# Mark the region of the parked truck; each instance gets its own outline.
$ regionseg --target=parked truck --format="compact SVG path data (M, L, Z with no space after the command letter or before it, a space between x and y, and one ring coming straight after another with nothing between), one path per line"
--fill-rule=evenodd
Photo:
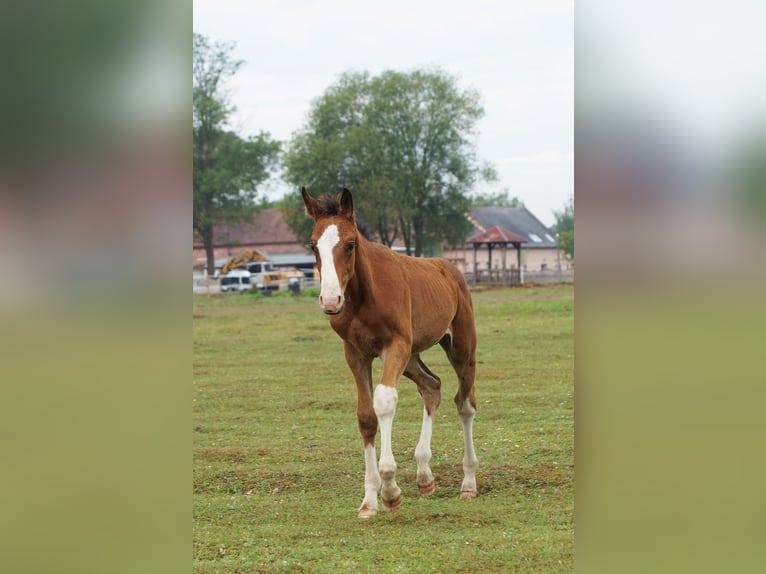
M243 293L249 291L253 284L250 272L240 269L235 269L221 277L221 292L234 292Z

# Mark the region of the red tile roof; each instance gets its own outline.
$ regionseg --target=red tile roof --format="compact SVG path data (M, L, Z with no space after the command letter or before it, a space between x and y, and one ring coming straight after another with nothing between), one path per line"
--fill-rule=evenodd
M466 243L527 243L526 239L499 226L493 226L466 239Z
M286 243L297 243L297 239L285 222L280 211L273 208L267 208L257 213L251 221L235 225L218 224L214 228L214 246L233 245L260 245ZM194 247L202 247L201 242L195 233Z

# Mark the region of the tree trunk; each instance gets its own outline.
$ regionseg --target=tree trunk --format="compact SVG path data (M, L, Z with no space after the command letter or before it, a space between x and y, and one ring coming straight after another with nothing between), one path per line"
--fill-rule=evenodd
M409 223L405 219L404 217L400 215L400 228L402 232L403 241L406 249L406 253L408 256L412 255L411 246L411 232Z
M215 259L214 248L212 240L205 242L205 249L206 253L208 274L212 277L215 273Z
M415 256L420 258L423 254L424 243L424 239L423 229L424 225L422 219L418 217L413 220L413 222L415 241Z
M207 225L198 231L200 236L205 250L206 258L206 266L209 276L213 276L215 272L215 256L213 240L213 229L212 225Z
M379 216L377 229L381 242L388 247L392 248L393 244L397 236L396 227L392 231L387 219L382 216Z

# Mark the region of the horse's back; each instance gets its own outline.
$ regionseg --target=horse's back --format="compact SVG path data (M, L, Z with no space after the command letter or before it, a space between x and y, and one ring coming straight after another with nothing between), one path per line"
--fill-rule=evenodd
M413 335L413 350L419 352L434 345L442 339L445 334L451 334L456 327L462 330L473 329L473 315L470 291L463 275L453 264L444 259L432 258L421 259L403 256L398 256L401 264L402 280L410 291Z

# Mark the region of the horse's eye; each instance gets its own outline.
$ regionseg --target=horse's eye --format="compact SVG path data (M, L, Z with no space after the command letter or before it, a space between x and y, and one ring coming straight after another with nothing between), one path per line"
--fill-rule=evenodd
M352 253L355 247L355 243L350 243L346 245L346 253L348 254Z

